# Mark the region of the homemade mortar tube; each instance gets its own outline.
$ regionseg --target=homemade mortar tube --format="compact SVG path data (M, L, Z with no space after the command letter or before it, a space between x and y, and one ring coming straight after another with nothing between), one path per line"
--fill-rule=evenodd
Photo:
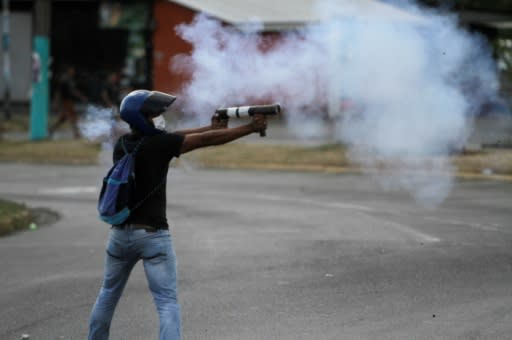
M238 118L252 116L256 114L271 115L276 115L280 113L281 109L280 104L273 104L269 105L261 105L245 106L235 107L219 108L214 112L219 115L220 118ZM266 132L261 130L260 135L262 137L266 136Z

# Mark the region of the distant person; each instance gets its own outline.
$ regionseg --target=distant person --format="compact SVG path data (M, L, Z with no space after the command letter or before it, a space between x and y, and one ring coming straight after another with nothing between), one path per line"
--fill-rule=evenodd
M250 123L233 128L227 128L227 120L221 120L214 115L210 126L170 133L165 131L165 121L163 114L176 98L170 95L156 91L136 90L127 95L120 104L120 117L130 125L131 133L125 134L117 142L113 151L113 160L118 161L127 152L132 152L136 147L135 162L136 187L132 202L138 202L126 221L112 226L106 248L105 268L103 282L98 296L91 313L88 340L104 340L109 338L110 325L117 304L133 268L138 261L142 260L148 284L158 311L160 323L160 340L177 340L181 339L180 310L177 297L176 259L166 214L166 179L171 159L196 149L208 146L224 144L255 132L266 131L266 117L262 115L254 115Z
M57 91L58 113L57 121L50 127L49 131L50 137L53 137L56 130L62 123L69 121L72 127L74 136L77 140L80 136L78 126L78 115L76 111L75 105L78 101L85 102L87 101L86 96L81 93L76 86L75 77L76 72L74 66L68 66L59 80Z
M110 144L112 144L123 134L127 132L121 121L119 114L120 99L130 92L122 93L123 90L121 86L121 74L115 71L108 74L101 88L101 105L109 110L110 120L110 132L108 138Z
M120 104L120 97L121 93L120 82L120 75L116 72L111 72L108 76L102 89L101 96L102 101L105 107L111 108L116 112Z

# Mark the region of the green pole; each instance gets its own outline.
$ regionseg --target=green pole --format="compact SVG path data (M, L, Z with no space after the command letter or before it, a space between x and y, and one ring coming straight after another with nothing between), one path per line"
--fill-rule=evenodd
M36 140L45 139L48 135L48 123L49 101L49 79L48 75L49 53L49 39L45 36L35 36L34 39L33 65L34 71L32 86L30 121L30 140Z
M48 126L49 102L50 95L49 92L49 76L48 72L49 62L51 15L51 0L34 0L34 30L33 34L32 77L32 88L30 120L30 140L39 140L48 137Z

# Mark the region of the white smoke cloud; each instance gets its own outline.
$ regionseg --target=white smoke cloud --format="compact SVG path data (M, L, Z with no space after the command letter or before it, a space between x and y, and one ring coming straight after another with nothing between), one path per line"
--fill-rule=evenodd
M184 69L192 72L192 81L184 90L183 94L188 99L185 107L191 112L210 112L220 105L233 105L245 103L250 100L279 99L287 103L288 108L306 103L315 103L317 93L322 90L322 83L318 83L320 69L316 67L322 60L322 49L302 32L289 34L280 42L271 46L272 42L267 38L260 36L254 31L255 25L242 32L234 28L224 27L216 21L199 14L192 24L179 26L178 31L183 38L193 44L195 50L191 56L179 55L173 62L173 68L178 71ZM262 48L268 48L267 52L262 52Z
M113 114L112 108L108 108L91 105L87 105L85 112L78 124L79 129L82 136L91 141L98 142L102 142L104 147L110 148L115 141L120 135L129 131L129 126L123 121L116 119L116 115Z
M372 172L386 187L407 190L419 203L436 206L448 196L453 182L453 169L447 156L453 149L464 144L471 129L472 116L484 101L497 96L498 82L495 67L485 40L460 29L454 17L427 12L407 2L407 18L400 19L386 11L362 6L346 6L333 1L318 2L317 11L323 22L285 35L276 43L250 29L241 32L202 15L197 16L191 24L178 26L177 32L194 47L192 55L179 55L172 62L173 71L190 71L193 77L181 93L186 113L200 113L198 118L201 123L207 122L215 107L267 101L279 102L285 109L291 129L305 137L325 132L323 120L328 111L335 124L336 138L350 146L350 159Z

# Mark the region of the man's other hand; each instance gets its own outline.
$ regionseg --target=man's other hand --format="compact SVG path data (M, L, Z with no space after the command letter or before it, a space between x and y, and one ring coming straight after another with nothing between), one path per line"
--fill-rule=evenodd
M254 114L256 115L252 116L252 120L250 124L252 128L253 132L262 132L266 130L267 126L267 120L266 115L260 114Z

